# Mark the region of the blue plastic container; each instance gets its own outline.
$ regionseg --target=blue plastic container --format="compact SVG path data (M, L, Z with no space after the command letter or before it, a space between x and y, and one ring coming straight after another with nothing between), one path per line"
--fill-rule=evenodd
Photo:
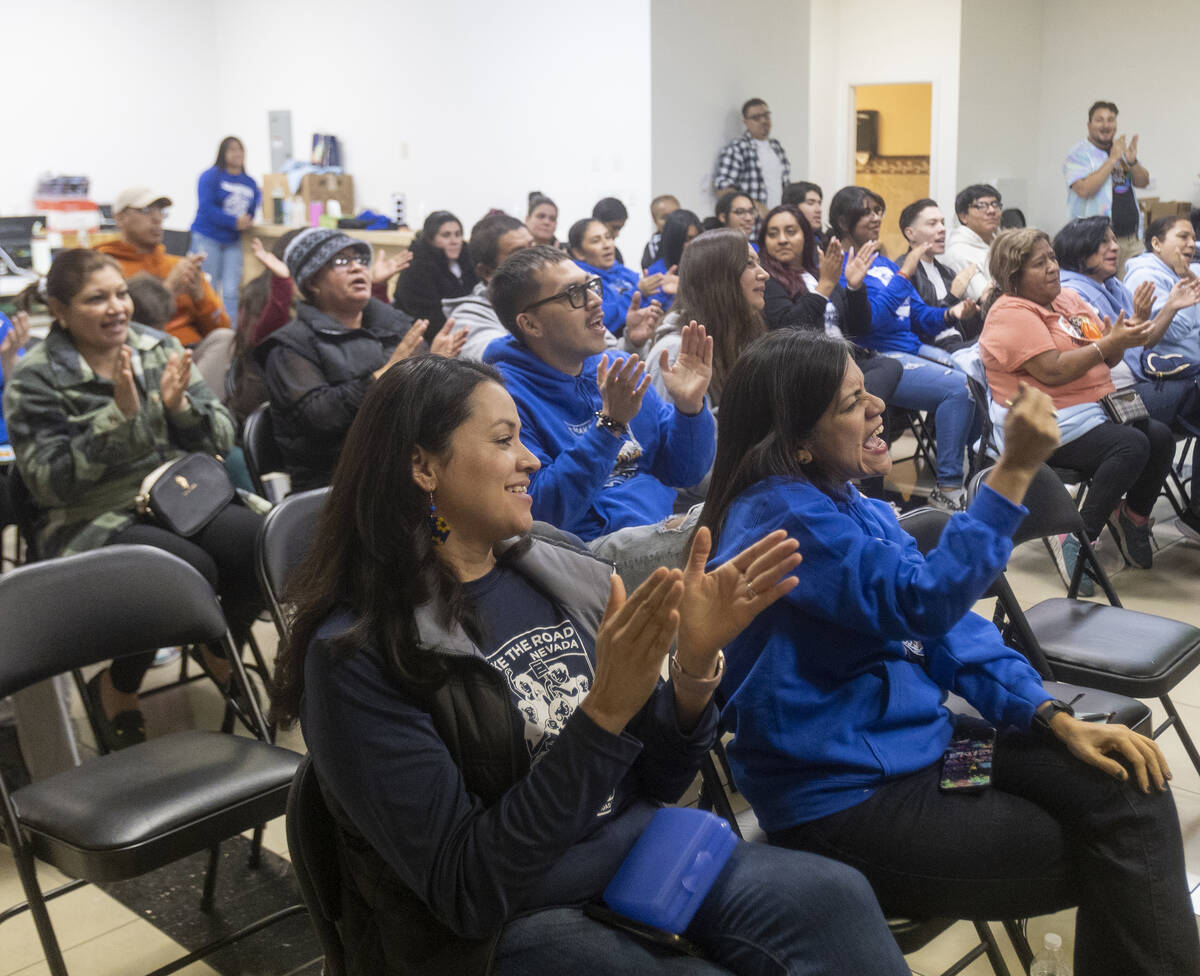
M611 909L634 920L677 934L685 931L738 841L725 820L711 813L694 809L667 807L657 811L604 891L603 899Z

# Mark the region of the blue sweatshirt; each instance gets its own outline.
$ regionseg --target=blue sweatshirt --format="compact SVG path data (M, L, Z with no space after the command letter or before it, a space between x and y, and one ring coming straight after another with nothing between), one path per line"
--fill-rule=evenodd
M192 231L222 243L231 244L238 240L237 220L240 216L248 214L253 217L261 200L261 194L257 183L245 173L231 174L214 165L202 173L198 183L198 212L191 226Z
M675 295L668 294L660 289L642 303L647 304L652 301L658 301L665 312L669 310L675 299ZM647 277L657 274L667 274L668 270L664 259L659 257L645 271Z
M1177 311L1160 341L1150 349L1135 347L1126 351L1123 357L1138 380L1147 380L1142 360L1144 352L1152 368L1168 371L1178 366L1200 363L1200 305L1194 305ZM1147 252L1126 261L1124 286L1131 294L1144 281L1152 281L1155 291L1151 315L1157 315L1165 304L1170 291L1180 278L1155 254Z
M775 832L861 803L883 780L917 771L938 760L950 738L954 722L943 704L944 688L966 699L992 724L1029 727L1036 708L1051 697L1026 659L1003 644L994 624L969 611L1008 560L1012 534L1028 511L984 487L967 512L952 516L936 549L924 557L885 502L864 498L849 484L845 498L832 499L804 480L772 477L748 489L732 504L710 565L721 564L770 531L784 527L800 544L799 586L761 614L726 650L724 721L735 737L728 751L735 778L765 830Z
M609 269L600 269L576 258L576 265L591 275L599 276L603 283L603 295L604 325L615 335L622 335L626 317L640 278L638 274L617 261ZM643 306L649 302L642 302Z
M917 354L922 342L932 344L946 326L946 309L931 307L922 300L911 282L898 274L898 266L883 255L877 255L864 280L872 315L871 330L865 335L856 337L855 342L866 348L885 352L896 351ZM848 287L844 274L839 282L844 289Z
M517 406L521 424L520 440L541 461L541 469L533 474L530 487L533 517L571 532L588 541L625 527L655 523L671 515L677 488L698 484L708 471L715 454L715 421L707 405L691 418L665 402L649 387L624 440L596 426L595 415L603 403L595 377L600 354L587 358L578 377L550 367L510 335L491 342L482 358L500 371ZM623 360L626 354L608 351L610 362Z

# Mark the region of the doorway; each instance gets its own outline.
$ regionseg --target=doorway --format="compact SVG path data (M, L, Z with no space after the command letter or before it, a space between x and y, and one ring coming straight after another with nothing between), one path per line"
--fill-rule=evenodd
M855 128L854 182L875 191L885 200L887 208L880 234L881 243L891 260L897 260L908 248L898 226L899 213L908 203L929 196L932 98L932 84L927 82L866 85L854 86Z

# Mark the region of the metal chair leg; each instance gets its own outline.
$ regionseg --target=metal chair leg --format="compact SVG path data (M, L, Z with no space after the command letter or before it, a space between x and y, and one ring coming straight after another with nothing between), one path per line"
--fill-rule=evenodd
M217 874L220 858L220 848L219 844L209 849L209 856L200 909L207 914L213 910Z
M12 847L20 879L24 888L29 910L34 920L36 930L44 952L47 965L53 976L69 976L61 951L36 874L36 867L33 857L18 838Z
M1016 953L1023 972L1027 972L1034 959L1034 952L1030 946L1024 930L1019 921L1010 919L1002 922L1003 926Z

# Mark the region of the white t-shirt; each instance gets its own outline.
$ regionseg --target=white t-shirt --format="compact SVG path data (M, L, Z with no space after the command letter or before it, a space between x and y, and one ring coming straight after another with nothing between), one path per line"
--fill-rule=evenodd
M770 209L780 204L782 195L783 164L779 157L771 146L769 140L755 140L759 163L767 191L766 207Z
M947 289L941 274L931 259L922 259L920 263L923 267L928 278L933 286L937 300L941 301L947 297Z

